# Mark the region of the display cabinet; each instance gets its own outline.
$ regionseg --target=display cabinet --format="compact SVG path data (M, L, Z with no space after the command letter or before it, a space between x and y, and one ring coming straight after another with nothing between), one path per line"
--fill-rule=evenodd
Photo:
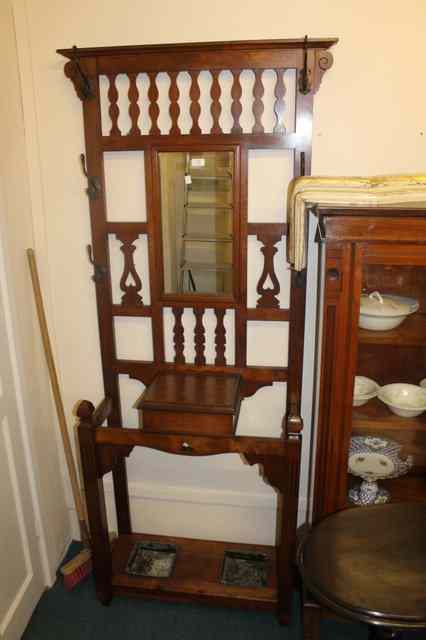
M356 460L359 465L368 465L372 453L373 468L366 475L378 473L380 488L389 492L391 501L426 501L426 395L419 385L426 375L426 209L420 204L387 207L317 208L321 280L322 284L319 323L317 422L314 434L314 442L312 499L313 521L356 502L360 479L348 472L348 457L361 445ZM354 384L366 382L371 386L354 394ZM392 302L393 308L383 310L383 297ZM370 501L385 499L382 491ZM371 293L373 303L365 303ZM414 394L413 398L406 395L407 389ZM402 460L401 473L396 472ZM352 471L358 467L350 465Z
M96 410L87 400L78 405L80 449L90 527L95 584L99 599L106 605L116 593L274 609L282 622L288 622L291 607L292 571L296 531L302 422L300 407L302 378L305 275L292 272L289 308L279 304L280 282L275 271L276 245L286 238L285 205L281 221L250 222L248 218L248 156L252 149L287 150L293 155L293 176L310 173L313 98L325 71L333 64L329 49L336 39L312 40L291 40L112 47L59 50L68 60L64 69L83 104L86 151L83 161L90 206L92 241L90 256L94 268L105 397ZM261 465L263 477L278 493L277 537L274 547L146 535L132 531L125 460L135 447L145 447L187 457L230 453L243 455L248 463ZM147 220L117 221L110 217L104 155L139 150L144 156ZM256 437L240 436L236 430L241 403L261 388L279 382L287 382L286 407L281 437L264 437L261 423ZM274 366L251 366L247 361L248 324L252 321L289 323L288 365L282 352ZM122 359L116 354L116 320L125 317L151 319L153 354L152 360ZM140 382L142 397L135 398L141 429L123 427L119 381L120 374ZM256 306L247 304L247 248L249 235L258 239L263 263L256 287ZM118 539L110 545L102 477L111 470L113 478L118 527ZM121 300L114 300L109 243L111 236L119 241L123 260L120 282ZM148 304L135 257L139 237L147 237L150 299ZM205 316L208 311L214 319L214 362L207 362ZM232 319L235 345L230 358L227 353L227 316ZM188 311L195 317L190 336L184 329L183 316ZM286 95L288 75L294 79L292 98ZM165 331L165 313L172 317L171 331ZM186 347L190 339L195 357L189 360ZM243 82L243 75L251 77L250 91ZM166 345L171 343L173 356L166 358ZM208 75L208 94L200 81ZM228 126L224 127L223 112L228 111ZM243 111L250 116L243 127ZM184 85L187 99L182 99Z

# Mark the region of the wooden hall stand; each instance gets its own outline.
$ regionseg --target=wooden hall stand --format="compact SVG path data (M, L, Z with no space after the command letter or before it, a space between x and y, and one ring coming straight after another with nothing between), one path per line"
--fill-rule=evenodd
M165 599L187 599L276 610L282 623L289 621L297 510L302 422L300 411L304 329L305 276L292 273L289 309L279 307L280 284L274 270L275 247L287 233L286 223L248 223L248 154L250 149L285 149L293 151L295 177L310 173L313 96L332 60L328 50L337 40L290 40L94 48L59 50L69 61L64 68L83 104L86 149L84 168L88 183L92 236L90 256L94 266L105 398L96 410L89 401L81 402L78 411L81 455L91 533L95 583L99 599L106 605L115 593L147 595ZM125 459L136 445L189 457L232 453L243 454L250 464L261 464L266 481L277 490L285 511L280 506L275 547L182 539L133 533L131 528ZM113 222L108 219L103 154L137 150L144 153L147 209L147 221ZM277 382L287 382L287 409L280 438L235 436L240 403L259 389ZM248 366L247 361L247 325L249 321L289 322L289 366ZM154 359L145 361L119 359L116 354L114 320L121 317L151 318ZM126 567L135 542L173 546L177 553L170 577L129 576ZM183 228L180 246L173 244L180 234L171 232L165 221L166 201L170 194L164 181L171 164L178 166L182 155L186 161L183 206L192 208ZM263 556L267 570L264 585L231 584L220 578L225 555L235 553ZM122 424L118 378L121 373L140 381L146 388L138 403L143 429L126 429ZM250 234L260 241L265 264L257 285L258 300L255 309L247 304L247 245ZM102 477L111 470L113 477L119 536L112 548L109 542ZM119 240L124 259L120 303L113 303L108 240L112 235ZM150 303L144 304L142 286L135 262L136 240L142 235L148 238ZM249 102L254 120L251 131L244 131L240 121L243 108L241 71L252 70L254 80ZM222 96L220 72L231 72L231 131L225 132L221 126ZM199 73L210 71L210 132L202 131ZM284 123L287 70L295 70L294 129L287 132ZM187 308L195 314L194 363L186 362L183 314ZM190 74L188 113L191 124L188 134L181 131L182 104L179 99L179 74ZM169 132L164 134L159 127L162 105L159 99L159 81L166 73L169 80L168 99ZM204 314L212 308L215 319L213 364L206 364ZM233 312L235 340L234 364L227 363L225 313ZM126 132L120 130L120 109L123 105L118 76L128 79L127 98L130 129ZM166 361L164 318L165 309L173 312L173 362ZM139 77L147 79L148 133L142 133ZM264 97L263 71L272 70L275 75L274 95L269 107ZM206 215L216 222L195 230L189 226ZM268 132L261 118L268 110L275 123ZM107 81L107 109L101 109L101 86ZM185 261L168 270L176 255L184 256ZM199 258L187 257L195 243Z

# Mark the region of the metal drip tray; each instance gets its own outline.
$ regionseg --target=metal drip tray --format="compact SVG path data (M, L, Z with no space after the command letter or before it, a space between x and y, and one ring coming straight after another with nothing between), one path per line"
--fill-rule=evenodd
M233 585L244 587L266 587L270 560L266 555L262 554L225 551L225 553L220 581L224 584Z
M130 555L126 568L127 573L134 576L143 577L168 578L172 573L177 553L176 546L147 541L135 544Z

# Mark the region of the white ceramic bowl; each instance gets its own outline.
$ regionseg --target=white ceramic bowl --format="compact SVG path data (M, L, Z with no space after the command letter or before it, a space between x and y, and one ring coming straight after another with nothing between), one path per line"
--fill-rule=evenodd
M354 389L353 402L353 406L361 406L367 403L371 399L376 396L380 388L380 386L373 380L367 377L363 376L355 376Z
M364 329L375 331L386 331L397 327L411 314L418 310L419 304L416 299L390 294L381 294L376 291L368 295L362 294L360 307L359 326Z
M394 383L381 387L378 393L378 398L387 405L392 412L402 417L414 417L419 415L426 410L426 389L419 386L405 383Z

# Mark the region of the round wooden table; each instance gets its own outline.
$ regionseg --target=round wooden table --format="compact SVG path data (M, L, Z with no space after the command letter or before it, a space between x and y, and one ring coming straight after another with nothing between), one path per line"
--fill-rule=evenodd
M328 516L314 526L299 548L298 563L305 587L320 604L343 616L367 623L370 627L370 638L398 638L402 630L426 628L426 504L396 503L348 509Z

